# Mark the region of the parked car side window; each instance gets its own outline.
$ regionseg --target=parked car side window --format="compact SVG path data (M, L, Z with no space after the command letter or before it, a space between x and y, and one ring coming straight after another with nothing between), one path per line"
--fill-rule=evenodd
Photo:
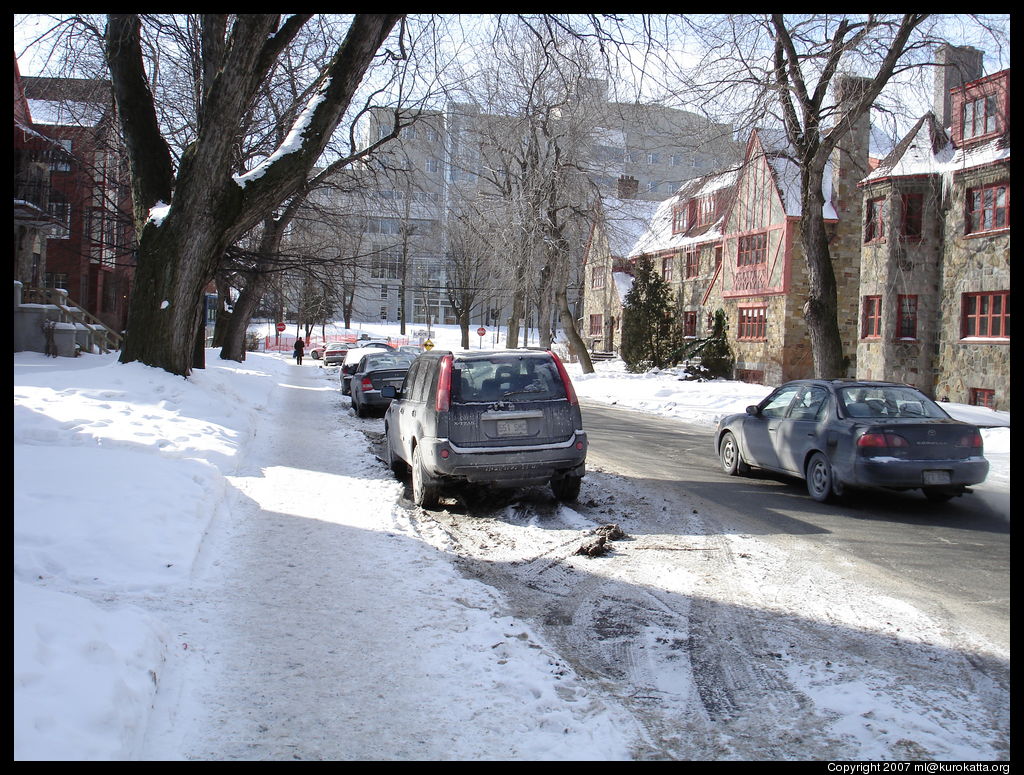
M414 401L421 402L426 401L426 395L429 385L431 373L434 361L429 361L423 360L414 365L419 367L411 381L410 399Z
M824 412L828 397L828 391L821 386L813 385L805 388L793 406L790 412L790 418L796 420L805 420L816 421L820 419Z
M402 387L402 398L408 401L412 399L414 385L418 374L422 371L423 367L422 361L418 362L414 362L407 374Z
M761 415L771 419L776 419L784 417L790 404L801 386L796 386L786 387L769 397L768 401L761 407Z

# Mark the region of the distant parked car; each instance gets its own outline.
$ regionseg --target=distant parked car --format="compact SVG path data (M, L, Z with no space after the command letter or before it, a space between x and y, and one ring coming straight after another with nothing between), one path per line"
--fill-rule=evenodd
M983 455L983 442L978 427L954 419L916 388L896 383L841 380L797 380L780 386L756 406L747 407L745 414L735 414L721 419L713 440L724 471L729 475L745 474L752 466L804 478L811 498L823 502L842 496L850 488L921 489L930 500L944 501L969 491L967 487L985 480L990 465Z
M397 348L399 352L407 353L415 356L420 354L423 352L423 348L417 345L402 345Z
M432 351L416 357L400 390L390 386L382 388L382 397L393 399L385 413L385 458L396 474L411 467L413 499L421 507L434 508L444 487L463 481L511 487L549 483L558 499L576 500L584 474L587 442L578 401L565 368L555 354L547 351L508 350L463 352Z
M323 360L320 367L329 366L340 366L344 360L345 355L352 345L345 343L335 342L337 343L328 343L322 353Z
M394 348L384 343L376 342L368 342L364 346L354 347L346 351L341 367L342 395L350 395L350 381L363 356L370 354L385 352L393 352Z
M350 394L353 409L359 417L366 417L371 409L385 410L392 400L381 395L381 389L386 386L400 387L414 359L409 353L379 351L362 356L350 380Z

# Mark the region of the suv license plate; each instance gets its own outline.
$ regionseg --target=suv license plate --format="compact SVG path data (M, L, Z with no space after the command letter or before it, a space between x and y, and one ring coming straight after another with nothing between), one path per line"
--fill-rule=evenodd
M926 485L939 485L950 484L951 480L950 472L946 470L925 470L923 473L923 483Z
M496 430L498 436L520 436L528 434L527 420L504 420L496 422Z

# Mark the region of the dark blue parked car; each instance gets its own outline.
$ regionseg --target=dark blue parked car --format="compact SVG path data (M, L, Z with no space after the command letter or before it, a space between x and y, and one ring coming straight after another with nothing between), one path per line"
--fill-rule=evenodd
M943 501L970 491L966 487L985 481L989 465L983 454L983 443L978 427L954 419L917 389L904 384L843 380L797 380L782 385L755 406L721 420L714 437L715 450L727 475L745 474L752 466L804 478L812 498L824 502L843 495L847 488L866 487L898 490L921 489L929 499Z

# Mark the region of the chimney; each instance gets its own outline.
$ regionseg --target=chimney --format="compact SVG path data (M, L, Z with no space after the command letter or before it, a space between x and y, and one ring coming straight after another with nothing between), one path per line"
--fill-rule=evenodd
M972 81L982 77L984 52L969 46L959 47L944 44L935 50L936 66L935 79L933 91L933 111L939 120L942 127L948 131L952 124L950 91Z
M619 199L633 199L637 195L639 183L637 179L631 176L621 175L617 182L617 195Z
M859 203L860 195L855 185L870 172L869 160L870 152L870 110L867 110L839 141L833 161L834 167L834 184L836 203L841 211ZM835 88L835 101L841 116L844 112L841 105L858 100L871 79L842 75L837 78Z

